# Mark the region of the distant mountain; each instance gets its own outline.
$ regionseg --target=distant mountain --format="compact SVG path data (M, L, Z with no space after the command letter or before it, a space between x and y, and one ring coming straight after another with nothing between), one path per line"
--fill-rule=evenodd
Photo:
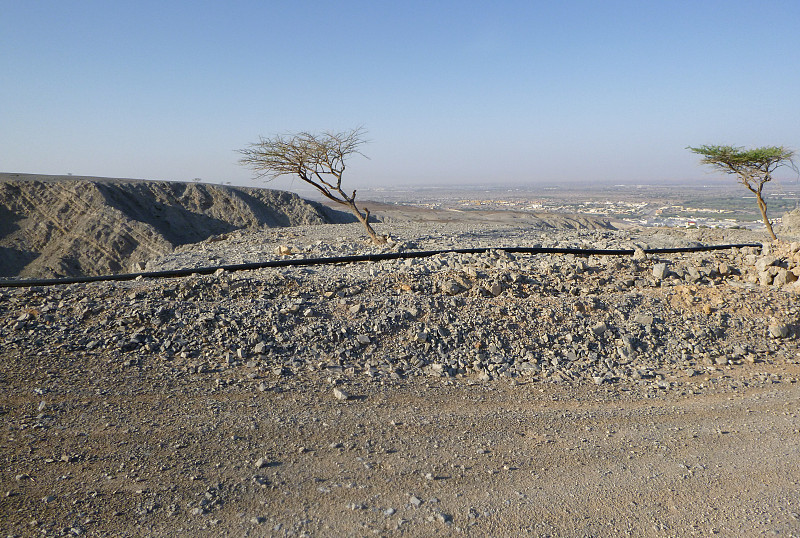
M59 176L46 176L2 173L0 177L0 277L47 278L129 272L134 262L143 262L168 252L180 245L202 241L212 236L243 228L276 227L349 221L345 215L285 191L194 183Z

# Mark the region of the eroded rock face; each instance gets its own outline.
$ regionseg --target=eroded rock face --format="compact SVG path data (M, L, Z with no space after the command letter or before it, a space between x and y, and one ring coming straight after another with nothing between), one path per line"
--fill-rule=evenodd
M0 176L0 277L22 277L27 278L88 275L127 272L135 265L171 251L177 246L201 241L213 236L244 228L276 227L330 222L329 213L320 206L302 199L293 193L264 189L158 181L116 180L4 174Z

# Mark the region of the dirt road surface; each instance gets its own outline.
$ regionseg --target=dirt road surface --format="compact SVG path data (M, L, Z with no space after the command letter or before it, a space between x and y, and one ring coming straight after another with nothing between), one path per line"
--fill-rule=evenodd
M757 364L706 375L697 394L674 390L660 395L625 387L447 379L337 382L318 376L273 379L243 378L252 383L220 388L214 374L165 376L159 367L115 368L88 358L63 364L6 356L3 371L4 390L16 395L3 403L1 525L9 536L55 535L404 536L462 535L471 536L708 536L799 535L800 432L798 371ZM75 387L67 398L37 388L56 382ZM776 381L750 385L744 380L759 376ZM14 376L27 364L30 376Z

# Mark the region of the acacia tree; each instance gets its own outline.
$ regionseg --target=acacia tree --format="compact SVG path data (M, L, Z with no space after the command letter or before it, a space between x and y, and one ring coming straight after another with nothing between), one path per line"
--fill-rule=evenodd
M772 239L777 239L767 215L767 207L762 195L762 190L765 184L772 180L772 173L781 166L787 166L798 171L792 159L794 152L781 146L762 147L746 150L743 147L704 145L699 147L687 147L693 152L702 156L701 163L710 165L716 169L726 173L736 175L739 182L755 194L762 218Z
M363 155L359 149L365 142L364 137L365 131L360 127L348 131L317 134L306 132L287 135L276 135L270 138L260 137L258 142L238 151L242 156L239 163L250 168L256 172L256 177L274 179L283 175L293 175L316 188L328 199L349 209L362 224L374 244L384 244L387 237L377 234L369 223L370 213L366 207L360 209L355 203L356 189L349 195L342 187L342 176L346 167L345 161L352 155Z

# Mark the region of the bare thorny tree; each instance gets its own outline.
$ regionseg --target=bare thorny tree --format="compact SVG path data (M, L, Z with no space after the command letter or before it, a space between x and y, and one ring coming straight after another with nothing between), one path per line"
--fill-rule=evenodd
M306 132L288 135L276 135L270 138L260 137L260 141L238 151L242 156L239 162L253 170L258 178L274 179L284 175L293 175L316 188L328 199L349 209L361 223L374 243L381 244L386 243L386 237L377 234L369 223L370 213L367 208L359 208L355 203L356 189L350 195L342 188L342 177L346 167L346 160L353 155L363 155L359 149L365 142L363 128L359 127L348 131L317 134Z

